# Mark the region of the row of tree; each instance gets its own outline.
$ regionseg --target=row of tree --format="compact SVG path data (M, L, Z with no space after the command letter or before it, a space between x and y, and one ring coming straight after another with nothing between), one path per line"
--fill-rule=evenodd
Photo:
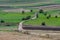
M41 9L40 8L39 13L43 13L45 12ZM26 12L23 10L22 13L23 14ZM30 12L33 12L33 10L30 10Z

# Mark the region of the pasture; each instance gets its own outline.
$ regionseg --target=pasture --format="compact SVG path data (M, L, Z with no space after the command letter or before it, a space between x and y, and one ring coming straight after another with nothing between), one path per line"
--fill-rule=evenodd
M31 20L25 23L26 24L27 23L28 24L37 25L41 25L42 22L45 22L47 26L59 26L60 24L60 11L54 10L50 10L52 11L47 11L47 15L42 14L44 13L39 13L39 18L38 18L35 20ZM46 17L49 15L51 15L51 18L47 19ZM58 16L58 18L55 18L55 16Z
M29 20L25 23L23 24L34 25L41 25L42 22L45 22L47 26L60 26L60 10L48 10L50 11L45 11L45 13L38 13L39 17L37 19L33 20ZM33 17L35 12L26 12L23 14L20 12L0 12L0 21L3 20L7 23L18 23L22 21L22 18L29 16L31 16L31 19ZM50 15L52 16L48 19L47 20L47 16L49 16ZM56 19L55 16L58 16ZM45 15L46 12L47 15Z

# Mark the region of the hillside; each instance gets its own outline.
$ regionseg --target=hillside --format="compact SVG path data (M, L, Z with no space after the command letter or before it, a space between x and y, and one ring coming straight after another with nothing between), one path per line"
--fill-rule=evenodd
M44 2L55 3L60 3L60 0L0 0L0 4L5 4L9 3L7 4L11 3L15 4L13 3L21 3L19 4L28 3L33 3L40 2Z

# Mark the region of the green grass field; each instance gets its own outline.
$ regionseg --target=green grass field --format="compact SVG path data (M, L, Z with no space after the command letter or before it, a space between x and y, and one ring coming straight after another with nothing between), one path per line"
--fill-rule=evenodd
M19 13L15 12L0 12L0 18L1 20L5 20L6 22L10 22L14 23L12 22L17 23L23 20L20 20L24 17L26 17L34 14L35 13L27 12L24 14L17 12Z
M35 10L34 11L34 12L27 12L24 14L17 12L4 12L1 10L6 9L10 9L11 6L11 9L16 8L26 8L27 6L27 9L30 9L29 7L33 6L31 7L41 6L45 6L55 4L60 4L60 0L32 0L34 1L30 0L0 0L0 5L2 5L0 8L0 21L3 20L6 22L11 23L18 23L22 21L21 19L24 17L26 17L30 15L32 17L34 14L35 11L36 13L37 9L32 8L31 9ZM41 25L42 22L45 22L47 24L45 25L52 26L60 26L60 13L60 9L58 10L59 9L55 10L49 10L48 8L47 13L48 15L51 14L51 18L50 19L46 19L47 15L46 17L45 15L41 13L41 15L39 12L39 18L38 18L35 20L30 20L23 24L26 24L37 25ZM58 18L56 18L53 16L57 16L55 15L59 16Z
M30 20L24 23L24 24L35 25L41 25L42 22L45 22L47 26L60 26L60 11L58 10L50 10L52 11L48 10L50 11L45 11L47 12L47 16L46 16L42 13L39 13L39 18L38 18L35 20ZM34 12L27 12L24 14L17 12L19 13L15 12L0 12L0 20L4 20L5 22L12 23L18 23L22 21L21 19L24 17L31 16L31 18L34 14ZM46 18L48 15L51 15L51 18L48 19ZM58 17L59 18L55 18L56 14Z
M46 17L42 12L40 15L39 13L39 18L38 18L35 20L31 20L25 23L26 24L37 25L41 25L42 22L45 22L47 26L60 26L60 10L48 10L47 13ZM46 18L48 15L51 15L51 18L48 19ZM59 18L55 18L56 14L58 17Z

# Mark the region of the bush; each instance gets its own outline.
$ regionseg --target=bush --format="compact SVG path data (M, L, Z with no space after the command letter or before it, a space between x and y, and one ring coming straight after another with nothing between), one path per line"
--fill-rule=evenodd
M43 13L45 12L41 9L40 8L39 13Z
M28 19L29 19L32 17L30 16L25 17Z
M2 20L0 22L3 23L6 21Z
M46 17L48 18L46 19L48 19L52 16L50 15Z
M48 13L44 13L45 17L47 14Z
M33 12L33 10L30 10L30 12Z
M22 18L22 20L28 20L32 17L30 16L25 17L27 18Z
M58 18L58 16L55 16L55 18Z
M43 23L41 25L45 26L46 25L45 22L41 22Z
M22 11L22 15L23 14L26 12Z
M51 17L47 16L47 20L48 19Z
M25 18L22 18L22 20L25 20Z
M7 24L6 26L12 26L8 24Z
M51 15L48 16L51 17Z

